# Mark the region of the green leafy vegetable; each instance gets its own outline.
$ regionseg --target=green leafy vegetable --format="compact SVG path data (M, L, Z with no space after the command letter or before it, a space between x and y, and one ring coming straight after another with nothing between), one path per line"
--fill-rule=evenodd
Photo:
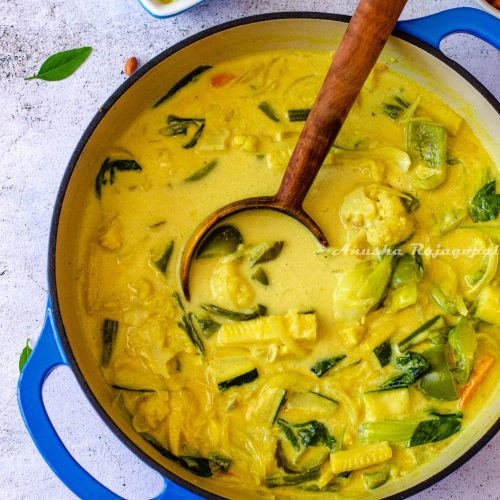
M485 222L497 219L500 212L500 194L496 194L496 181L492 180L484 185L476 194L469 204L469 212L470 216L474 222Z
M190 149L196 145L205 127L205 118L184 118L173 115L169 115L167 118L167 127L161 130L160 133L166 136L187 135L188 130L192 127L196 128L195 132L187 143L183 145L183 148Z
M394 363L399 370L404 373L392 377L379 386L379 390L389 390L407 387L415 382L426 373L430 370L430 365L424 357L417 353L413 352L408 352L401 356L395 359Z
M430 293L431 297L438 306L447 314L455 316L461 315L465 317L468 313L467 309L461 296L457 295L453 297L449 295L437 284L433 283L430 288Z
M414 167L415 183L416 187L428 190L436 188L446 179L447 171L447 131L444 126L431 122L420 120L408 122L406 130L407 144L407 151L412 161Z
M373 349L373 353L377 358L382 368L383 367L387 366L390 362L392 354L392 348L390 340L387 340L381 344Z
M225 309L215 305L209 304L205 304L201 306L201 307L210 313L219 316L225 317L231 320L236 321L247 321L263 316L267 315L267 308L264 306L259 304L252 310L238 312Z
M419 445L441 441L458 432L461 428L461 423L459 419L451 418L443 418L439 419L429 420L420 422L414 432L410 439L408 446L411 447Z
M196 68L182 78L175 84L171 87L169 91L160 99L155 103L154 108L160 105L169 99L188 84L198 80L201 75L206 71L213 67L208 65L204 65Z
M446 325L441 315L437 315L432 318L419 327L398 343L398 346L401 351L406 351L410 346L424 341L428 338L430 333L435 331L439 331L445 329Z
M95 184L95 190L97 198L101 200L102 188L106 184L113 185L115 181L117 171L142 171L141 167L135 160L111 160L107 158L102 165L96 177Z
M252 279L257 281L261 283L261 284L265 286L269 285L269 280L268 276L265 271L261 268L259 267L251 276Z
M101 360L101 366L106 367L109 365L117 335L119 322L111 319L104 319L102 326L102 340L103 344Z
M155 267L163 274L165 274L167 270L168 264L170 260L173 251L174 245L174 241L171 241L166 247L164 252L162 255L158 260L154 262Z
M19 370L21 373L28 359L32 352L32 348L29 345L29 339L26 339L26 344L21 353L19 361Z
M281 252L284 245L284 241L278 241L271 244L267 243L263 243L259 245L252 249L249 255L249 260L252 267L259 264L271 261L277 258Z
M386 420L388 421L366 422L360 425L358 432L360 439L365 443L373 443L386 441L398 443L401 442L407 442L411 437L417 427L418 423L416 422L401 420Z
M213 475L210 459L202 457L190 456L176 456L164 447L153 437L146 433L141 433L141 437L146 441L163 456L177 463L186 469L201 477L209 477Z
M260 103L258 107L265 115L273 121L276 122L280 122L280 120L275 111L272 107L268 102L264 101L264 102Z
M209 338L219 330L221 326L221 324L208 318L201 318L196 316L196 319L205 338Z
M218 226L209 233L202 242L196 253L196 259L208 258L226 255L233 253L237 250L238 246L244 242L241 234L238 229L230 225L221 225L223 226Z
M80 48L72 49L56 53L47 58L40 68L37 74L31 77L26 77L25 80L40 79L47 81L57 81L65 79L74 73L85 61L89 56L92 51L92 47L82 47Z
M288 110L288 117L290 122L299 122L306 121L308 117L311 110L310 108L307 108L303 109L292 109Z
M184 178L185 182L192 182L197 181L203 178L207 175L217 166L218 160L214 159L196 171L185 179Z
M435 416L439 418L453 418L462 419L463 417L463 413L461 412L455 412L443 413L436 410L429 410L428 412L431 416Z
M321 377L326 373L338 363L346 357L346 355L339 355L331 357L320 360L314 364L311 370L316 376Z
M398 118L404 110L405 109L400 106L389 103L383 103L383 110L385 114L389 117L394 120Z
M453 349L456 362L456 368L454 372L456 380L460 384L465 384L469 379L473 366L474 356L477 346L477 340L475 331L471 320L467 318L461 318L457 324L450 332L448 338L449 343Z
M314 420L303 423L294 424L290 423L283 419L278 419L277 422L283 433L292 446L298 450L312 446L323 445L327 446L330 450L335 450L337 447L337 443L334 437L329 432L325 425L321 422Z
M195 347L203 354L205 353L205 348L203 343L194 325L193 321L193 317L195 317L193 313L188 313L183 315L180 322L178 322L178 326L183 330L184 330Z
M218 383L218 387L219 391L223 392L228 389L232 387L240 386L251 382L258 378L259 374L255 368L250 371L237 376L228 380L223 381Z

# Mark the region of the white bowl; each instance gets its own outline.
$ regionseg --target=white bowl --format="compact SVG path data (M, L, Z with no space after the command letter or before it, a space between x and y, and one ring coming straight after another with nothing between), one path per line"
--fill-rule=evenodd
M147 12L153 16L159 18L165 18L173 16L191 8L205 0L173 0L172 2L164 4L157 0L139 0L140 3Z
M485 0L475 0L478 5L482 7L486 11L499 19L500 19L500 9L498 9L489 3Z

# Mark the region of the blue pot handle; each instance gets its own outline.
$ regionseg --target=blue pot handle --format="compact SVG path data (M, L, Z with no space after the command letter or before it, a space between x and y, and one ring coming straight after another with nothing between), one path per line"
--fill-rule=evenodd
M18 384L18 400L22 416L26 426L31 436L42 456L54 472L69 489L79 497L84 499L97 498L101 500L121 500L122 498L108 489L82 468L65 447L54 428L46 411L42 396L42 390L44 382L53 369L59 366L68 364L55 327L51 305L49 301L43 328L35 347L22 372ZM155 500L165 499L174 500L194 500L200 498L165 478L165 485L163 490Z
M397 25L397 29L414 36L428 43L438 49L442 39L451 34L456 33L467 33L476 36L500 50L500 21L493 16L483 11L476 9L463 7L448 10L424 17L400 22Z

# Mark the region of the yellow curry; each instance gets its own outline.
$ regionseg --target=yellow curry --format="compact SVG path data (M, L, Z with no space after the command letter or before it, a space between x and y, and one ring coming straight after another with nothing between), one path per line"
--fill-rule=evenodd
M305 202L305 208L323 229L332 247L324 250L296 221L275 213L255 212L234 217L215 229L201 245L191 271L192 300L188 303L179 291L177 266L185 242L199 223L212 211L236 199L274 194L330 62L331 53L289 50L256 54L194 69L134 121L115 144L110 144L102 165L96 165L95 189L89 193L79 250L82 326L96 363L114 392L116 406L126 413L134 429L159 452L198 475L254 488L266 497L300 498L315 492L334 498L362 496L436 458L477 414L499 377L500 291L498 265L500 194L496 194L497 169L463 118L423 87L379 63L373 70Z

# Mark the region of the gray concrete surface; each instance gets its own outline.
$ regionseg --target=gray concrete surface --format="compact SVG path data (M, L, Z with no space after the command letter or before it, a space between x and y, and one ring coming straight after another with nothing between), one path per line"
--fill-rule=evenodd
M46 247L54 199L68 159L84 128L102 103L125 78L121 72L125 57L134 55L145 61L172 44L200 30L234 18L268 11L305 10L352 13L356 1L324 0L211 0L171 20L155 20L142 10L136 0L0 0L0 346L0 499L68 499L74 497L50 470L33 444L21 420L16 399L19 354L27 338L35 343L42 325L47 294L46 275ZM48 379L44 393L49 413L69 449L88 470L119 494L132 499L149 498L161 489L161 479L122 445L98 418L82 394L69 369L59 369ZM455 499L500 499L498 481L500 440L498 436L476 456L452 475L416 497L420 500ZM499 53L484 43L465 34L446 39L441 48L475 75L499 98L500 94ZM84 45L94 46L92 57L73 77L58 83L24 81L23 77L34 73L45 58L56 51ZM416 17L454 6L474 6L472 0L410 0L404 14L405 18Z

